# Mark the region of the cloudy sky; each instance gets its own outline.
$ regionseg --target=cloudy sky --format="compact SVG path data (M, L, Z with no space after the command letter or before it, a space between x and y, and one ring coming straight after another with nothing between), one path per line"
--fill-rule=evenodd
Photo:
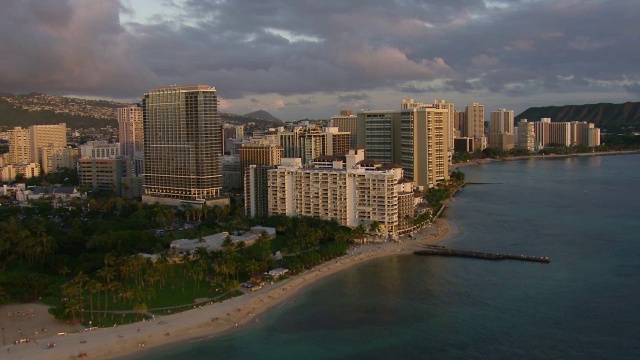
M327 118L342 109L398 109L403 97L428 102L443 98L461 108L472 102L484 103L488 110L504 107L520 112L531 106L636 101L640 92L640 0L195 0L0 0L0 90L16 93L39 91L47 93L135 101L149 88L175 84L208 84L217 87L224 112L245 113L262 108L285 120L305 118Z

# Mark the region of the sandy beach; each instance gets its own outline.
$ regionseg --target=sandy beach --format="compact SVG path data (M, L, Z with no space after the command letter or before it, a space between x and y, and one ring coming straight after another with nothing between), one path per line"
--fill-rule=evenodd
M346 255L284 280L270 284L259 290L219 303L212 303L183 312L170 315L156 315L154 320L88 331L80 327L60 323L47 313L47 306L40 304L15 304L0 306L0 325L3 329L3 339L6 343L0 352L4 359L72 359L77 358L112 359L142 354L153 348L174 343L181 343L191 340L206 338L241 329L251 323L264 312L285 301L293 295L324 278L355 265L380 257L410 253L427 244L433 244L445 239L451 234L452 225L444 219L439 219L412 238L403 237L401 242L387 242L362 245L351 248ZM13 344L23 338L33 339L28 343ZM55 348L48 345L55 344Z

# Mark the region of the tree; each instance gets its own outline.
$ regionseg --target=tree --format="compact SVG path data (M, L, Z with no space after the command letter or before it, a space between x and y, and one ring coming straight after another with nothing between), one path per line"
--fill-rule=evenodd
M78 302L80 309L84 309L83 304L83 291L84 289L83 284L89 280L88 276L86 275L81 271L74 277L73 281L78 285L78 289L77 293L78 297Z
M133 310L141 317L147 312L148 308L146 304L141 302L140 303L136 303L133 307Z

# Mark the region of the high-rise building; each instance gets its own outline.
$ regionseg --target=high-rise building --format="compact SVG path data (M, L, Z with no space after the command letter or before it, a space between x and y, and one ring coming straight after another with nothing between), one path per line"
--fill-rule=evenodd
M394 154L399 154L400 150L400 112L389 110L368 110L357 113L358 141L358 146L365 149L365 155L366 159L371 159L386 163L394 162Z
M454 110L454 126L456 134L455 135L456 138L469 138L468 133L466 115L466 111Z
M512 110L502 109L491 111L490 128L490 133L501 133L514 134L514 111Z
M518 148L525 149L529 151L534 151L536 148L535 142L536 136L535 132L534 123L526 121L528 120L523 118L519 123L517 128Z
M295 158L301 158L303 163L307 164L317 157L325 155L340 155L346 153L350 147L350 132L342 132L336 127L322 127L304 122L302 125L291 127L287 129L281 127L268 132L260 139L270 139L272 134L276 140L278 145L282 147L283 151L282 157Z
M60 123L56 125L34 125L29 127L30 135L31 150L32 162L41 163L42 153L42 149L45 147L67 147L66 128L66 123Z
M240 139L244 138L244 125L228 124L224 124L223 130L224 134L224 139Z
M422 108L427 108L444 109L448 111L448 117L447 115L446 125L448 128L447 133L449 138L447 142L448 146L448 159L449 165L451 165L453 156L454 148L455 122L455 107L454 103L447 103L444 99L440 100L435 99L433 104L417 102L413 99L402 99L401 109L405 109Z
M491 111L491 116L489 130L489 147L504 150L511 150L514 146L514 140L515 136L514 131L514 110L500 109L498 110Z
M484 105L477 103L472 103L466 107L466 119L465 133L462 134L463 137L469 137L474 138L474 147L478 150L483 150L486 146L485 125L484 127L485 119L485 109Z
M222 155L222 180L223 188L230 191L243 189L242 175L242 171L240 155L235 154L233 155Z
M401 142L400 159L395 158L394 162L399 163L404 170L406 177L413 180L415 185L427 188L434 187L437 183L449 179L449 139L448 110L432 108L415 108L401 111L400 129L401 133Z
M350 147L355 147L357 144L357 117L354 115L352 110L341 110L339 115L332 116L330 123L330 127L337 127L339 132L350 132Z
M535 136L535 149L537 150L551 146L573 146L580 145L594 147L600 145L600 129L595 127L594 123L580 122L552 122L550 118L541 118L540 122L532 122Z
M282 158L282 154L283 150L282 147L278 146L267 140L257 139L258 140L253 140L249 143L244 145L239 149L241 173L243 178L247 169L250 165L279 165Z
M13 164L13 165L29 163L32 161L31 147L30 143L31 139L30 134L30 130L19 127L15 127L14 129L8 131L9 153L9 164Z
M144 142L143 121L143 110L141 106L137 104L133 104L126 107L118 108L119 141L121 149L120 152L122 156L132 158L143 151Z
M277 165L251 165L245 170L244 187L244 198L245 212L246 216L254 218L268 216L268 199L269 195L268 190L268 170L276 169Z
M210 204L221 203L213 200L219 198L222 185L221 162L223 147L222 123L218 111L218 100L215 88L207 85L195 85L193 86L174 86L152 89L144 96L143 103L144 154L144 182L145 194L141 200L151 203L156 202L178 206L184 202L199 204L206 202Z
M369 110L358 113L358 145L366 150L365 155L367 159L379 161L385 163L396 163L402 165L405 177L412 180L416 186L427 188L435 186L437 182L448 179L449 159L449 117L447 109L438 109L432 106L414 107L403 104L404 110L396 111L378 110Z

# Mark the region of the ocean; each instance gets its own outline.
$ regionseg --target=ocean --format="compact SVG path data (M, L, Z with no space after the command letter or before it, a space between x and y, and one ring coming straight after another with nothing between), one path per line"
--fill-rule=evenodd
M245 329L219 337L166 347L148 352L143 359L481 359L640 359L640 154L629 155L536 159L490 163L461 168L470 183L456 195L443 215L454 224L453 236L444 243L452 248L550 257L550 264L508 260L498 261L462 258L422 257L411 255L392 256L371 261L331 276L263 315Z

